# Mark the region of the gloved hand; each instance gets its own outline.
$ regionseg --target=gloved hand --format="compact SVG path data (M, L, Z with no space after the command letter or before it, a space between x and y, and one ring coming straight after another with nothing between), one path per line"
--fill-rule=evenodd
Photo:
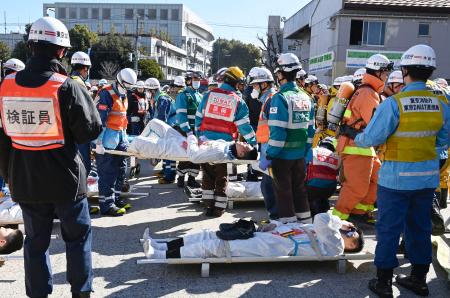
M105 149L102 144L97 144L95 150L96 154L101 154L101 155L105 154Z
M191 136L192 134L193 136L193 132L191 131L190 131L186 133L187 137Z
M273 160L261 159L259 163L259 165L260 169L264 171L268 169L267 168L271 167L272 161Z

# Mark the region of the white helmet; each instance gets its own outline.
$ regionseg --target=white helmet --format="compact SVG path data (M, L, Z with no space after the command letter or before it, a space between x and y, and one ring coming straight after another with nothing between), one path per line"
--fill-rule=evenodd
M35 21L31 26L28 38L28 42L42 42L54 44L62 47L71 48L69 33L66 27L62 22L55 18L47 16L48 17L43 17Z
M342 76L340 77L336 77L333 82L333 86L341 86L341 85L343 82L343 78Z
M275 68L275 73L281 71L289 72L302 69L302 66L298 58L295 54L289 53L283 53L278 57L277 64L278 65L276 69Z
M218 82L214 80L214 77L210 77L208 80L208 86L217 85L218 85Z
M273 76L271 72L268 69L264 68L257 68L253 73L249 74L251 81L248 83L250 84L266 82L274 82Z
M185 87L185 78L182 76L176 76L174 79L174 83L172 83L176 86L181 87Z
M169 92L170 88L170 86L168 85L164 85L161 89L161 91L165 92Z
M22 70L25 68L25 64L20 60L15 58L12 58L8 60L3 64L4 69L5 68L7 68L17 72Z
M440 87L443 88L447 88L448 86L448 82L443 78L437 78L433 81Z
M143 81L142 80L138 80L140 81L137 81L135 87L138 88L143 88L141 89L145 88L145 85Z
M352 82L353 80L353 75L347 75L342 77L342 82Z
M407 50L402 56L400 63L400 67L409 66L418 66L426 68L436 69L436 56L435 51L431 47L427 45L420 44L412 47Z
M219 69L215 75L214 76L214 80L218 82L223 81L224 75L225 73L228 69L228 67L224 67L220 69Z
M161 88L159 80L158 80L155 78L150 78L145 81L145 87L152 90L159 89Z
M301 69L301 70L297 72L296 77L298 79L302 78L302 77L304 78L307 74L305 70Z
M388 78L387 83L388 84L395 83L399 83L403 84L404 82L403 76L401 71L399 70L391 72L391 73Z
M353 75L353 82L361 81L363 77L366 72L366 68L360 68L356 70Z
M305 79L305 84L318 83L318 78L316 76L312 75L308 75Z
M129 90L133 88L137 81L137 75L133 69L129 68L124 68L117 73L116 78L119 84L123 86L124 88Z
M84 52L80 51L78 51L73 54L71 58L71 63L72 65L77 64L85 65L86 66L92 66L89 55Z
M89 89L91 89L92 86L91 83L86 81L87 82L84 82L86 87Z
M106 79L101 79L98 81L98 85L101 87L109 83L108 82Z
M90 90L90 91L95 92L93 91L98 91L98 87L96 86L92 86Z
M376 70L392 70L393 66L393 62L390 61L385 55L379 54L375 54L368 58L368 59L366 63L366 69Z

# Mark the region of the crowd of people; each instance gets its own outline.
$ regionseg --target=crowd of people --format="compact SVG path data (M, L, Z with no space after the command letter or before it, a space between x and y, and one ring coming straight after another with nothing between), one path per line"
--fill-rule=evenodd
M261 190L268 216L274 225L254 236L250 242L229 242L238 256L255 253L262 243L273 249L268 255L298 255L298 243L285 235L286 226L296 231L314 229L323 254L336 254L361 251L363 244L363 232L356 226L376 225L377 243L375 254L377 277L369 282L369 288L380 297L392 297L393 269L399 265L396 255L401 235L413 269L409 276L397 275L396 282L422 296L428 295L426 277L431 261L431 234L446 230L439 209L446 208L448 192L449 99L450 90L445 79L430 80L437 66L435 51L427 45L416 45L406 51L397 65L381 54L371 55L365 66L351 75L335 78L330 88L303 69L298 57L291 53L280 53L274 73L263 67L253 67L247 75L237 66L224 67L208 79L199 71L188 71L164 87L156 77L140 81L134 69L122 68L111 82L101 78L95 86L89 81L90 57L84 51L71 54L71 73L67 74L61 62L71 45L67 28L57 19L45 16L32 24L28 41L33 56L25 64L14 58L4 63L0 93L0 181L3 190L7 182L13 200L19 204L22 211L26 237L24 241L26 292L29 297L45 297L53 291L48 251L52 223L55 216L60 219L63 239L66 243L67 271L73 297L89 297L92 287L91 225L90 214L99 212L105 216L124 216L133 206L120 194L126 186L126 156L111 154L109 150L127 151L130 137L140 135L150 120L157 119L174 128L194 146L208 141L220 141L219 154L230 159L255 159L259 151L259 171L248 166L247 180L261 180ZM227 209L226 187L236 174L230 172L226 163L197 163L189 161L177 162L163 159L163 170L157 173L159 184L175 184L179 187L200 188L206 217L220 217ZM155 258L224 256L223 248L215 233L206 232L185 237L164 245L153 242L147 230L144 243L146 255ZM23 232L1 228L0 233L0 253L9 253L22 248ZM99 208L88 205L86 181L94 162L98 175ZM330 200L340 185L339 198L331 211ZM196 180L201 171L201 184Z

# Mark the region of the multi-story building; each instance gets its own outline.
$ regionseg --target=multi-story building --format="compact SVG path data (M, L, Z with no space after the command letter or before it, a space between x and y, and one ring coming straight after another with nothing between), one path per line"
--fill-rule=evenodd
M23 35L24 34L20 33L10 32L12 33L0 34L0 41L5 43L6 44L7 44L11 51L12 50L13 50L18 42L23 41Z
M284 22L283 38L296 42L297 46L292 49L304 62L305 69L315 74L325 83L331 83L332 79L340 75L351 74L358 68L364 66L366 59L374 53L383 53L395 62L399 61L403 52L411 46L417 44L427 44L433 47L437 54L438 68L433 75L450 79L450 55L448 55L448 41L450 37L450 1L439 0L404 1L386 0L312 0L300 10Z
M134 45L136 36L138 36L138 48L145 47L146 55L157 60L166 75L166 79L172 79L188 69L200 70L206 73L210 70L211 43L214 39L211 28L206 24L194 13L183 4L144 4L122 3L88 3L66 2L57 2L55 3L44 3L43 8L43 14L48 15L50 11L54 11L56 17L66 24L69 29L78 24L87 25L91 31L95 32L101 36L109 33L113 30L130 38Z

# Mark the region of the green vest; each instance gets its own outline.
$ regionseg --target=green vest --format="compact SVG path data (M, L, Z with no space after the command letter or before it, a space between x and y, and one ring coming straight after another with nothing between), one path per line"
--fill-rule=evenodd
M187 100L187 116L190 128L193 130L195 127L195 117L199 103L197 96L194 99L194 97L188 90L184 90L183 93L186 96ZM194 94L197 95L197 94L198 93Z
M284 147L285 150L304 150L307 142L308 136L308 132L309 120L311 108L311 101L308 95L304 92L297 88L293 90L286 91L281 93L286 100L287 101L289 117L287 127L287 134Z

